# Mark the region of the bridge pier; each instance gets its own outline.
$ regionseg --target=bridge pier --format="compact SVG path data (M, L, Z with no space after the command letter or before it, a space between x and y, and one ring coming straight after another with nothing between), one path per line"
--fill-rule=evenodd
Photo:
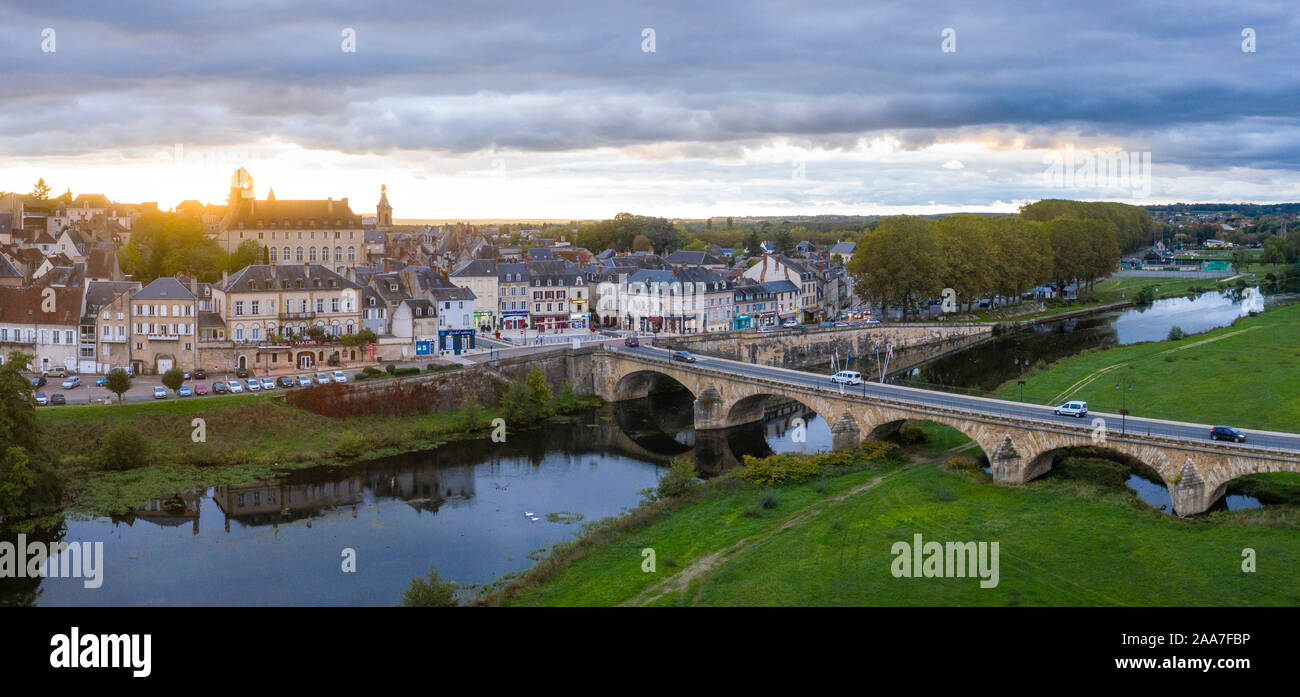
M1204 513L1223 495L1226 485L1213 488L1208 485L1190 458L1188 457L1175 482L1168 486L1174 512L1181 516L1189 516Z
M728 410L718 389L712 384L708 384L698 395L694 402L694 428L698 430L725 429L728 425Z
M831 428L833 450L851 449L860 446L862 439L862 430L847 408Z
M1050 457L1039 457L1028 460L1016 449L1010 435L1006 435L990 457L990 461L994 482L1003 485L1016 485L1023 484L1045 473L1050 469L1051 461Z

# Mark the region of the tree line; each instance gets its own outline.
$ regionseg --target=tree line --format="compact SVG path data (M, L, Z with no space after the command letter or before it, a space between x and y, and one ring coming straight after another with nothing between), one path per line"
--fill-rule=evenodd
M244 240L234 252L227 252L213 239L207 236L201 221L173 213L151 212L143 215L134 223L129 243L119 248L118 259L123 272L146 285L158 277L170 277L182 272L204 282L220 281L223 270L233 272L253 264L267 263L265 248L255 240Z
M1061 216L1042 221L1022 214L1012 217L954 215L935 220L914 216L887 217L862 237L847 268L854 278L856 293L864 299L902 309L905 317L916 314L922 302L938 298L946 287L955 290L957 305L970 309L975 302L985 298L994 306L999 298L1018 298L1036 286L1048 284L1061 291L1071 284L1088 285L1118 269L1121 233L1110 217Z

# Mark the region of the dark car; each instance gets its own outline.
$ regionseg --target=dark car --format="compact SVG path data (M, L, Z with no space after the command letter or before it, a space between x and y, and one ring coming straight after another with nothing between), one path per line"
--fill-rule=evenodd
M675 351L672 355L672 360L677 361L694 363L698 359L687 351Z
M46 384L46 379L44 375L31 378L31 384L33 388L38 388Z
M50 405L65 405L66 401L63 394L53 394L50 399Z
M249 377L250 373L247 368L241 368L236 369L235 373L238 378L244 379Z
M212 389L212 394L223 394L229 392L227 385L224 381L213 382Z
M635 336L630 336L625 339L625 347L639 347L639 339Z
M202 380L207 379L207 374L205 370L201 369L196 369L192 374L194 379L198 380Z
M275 381L280 388L292 388L297 386L297 383L292 376L281 376Z
M1212 440L1223 440L1235 442L1244 442L1246 439L1246 435L1238 430L1227 426L1214 426L1209 433Z

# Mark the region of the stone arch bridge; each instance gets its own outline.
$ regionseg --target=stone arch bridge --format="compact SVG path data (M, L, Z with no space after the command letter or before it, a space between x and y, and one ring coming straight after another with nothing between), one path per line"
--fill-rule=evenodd
M602 350L591 357L592 389L608 402L642 398L668 377L694 394L694 427L698 430L723 429L760 420L768 395L799 401L832 424L833 448L854 447L865 438L884 438L910 419L934 421L951 427L973 439L989 458L996 484L1020 485L1050 470L1053 452L1065 447L1099 445L1089 419L1074 423L1013 413L1014 403L874 384L872 394L864 394L866 388L833 386L825 376L712 359L703 364L670 361L666 353L647 349L627 350ZM1176 513L1185 516L1204 512L1223 495L1227 482L1250 474L1281 471L1300 472L1300 453L1283 449L1128 431L1122 436L1112 427L1106 434L1104 448L1138 459L1157 473L1169 489ZM934 398L941 395L954 398L948 401Z

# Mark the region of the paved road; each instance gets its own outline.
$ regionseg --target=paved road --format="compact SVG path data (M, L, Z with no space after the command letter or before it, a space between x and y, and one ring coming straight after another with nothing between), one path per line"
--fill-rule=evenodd
M1091 427L1093 417L1103 417L1108 434L1118 434L1122 431L1208 441L1210 425L1175 422L1129 416L1126 420L1117 414L1091 412L1084 418L1054 415L1052 407L984 398L870 382L857 386L843 386L829 382L829 376L818 374L751 364L697 355L697 366L771 380L775 379L828 392L846 393L880 397L932 406L976 410L992 415L1029 418L1072 426ZM1300 452L1300 435L1243 429L1238 429L1247 434L1247 441L1243 444L1220 443L1224 445L1250 445ZM666 361L667 350L644 347L635 349L620 348L616 350Z

